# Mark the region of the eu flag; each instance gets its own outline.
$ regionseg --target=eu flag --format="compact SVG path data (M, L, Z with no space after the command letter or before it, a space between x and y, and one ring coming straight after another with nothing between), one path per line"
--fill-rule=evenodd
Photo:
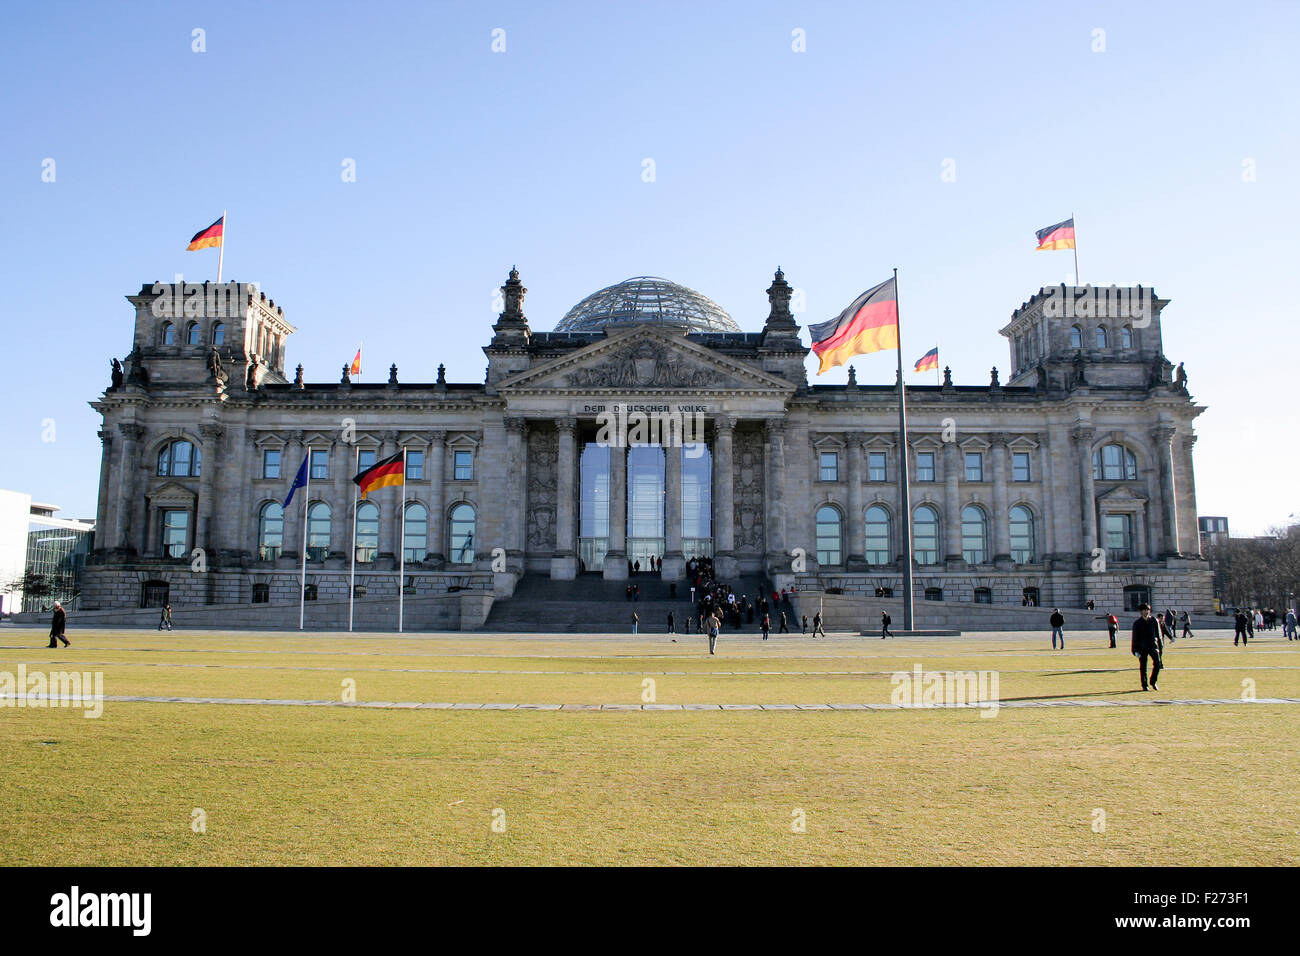
M302 463L283 503L283 509L288 509L295 492L298 488L305 487L307 483L308 467L310 455L309 452L304 458Z

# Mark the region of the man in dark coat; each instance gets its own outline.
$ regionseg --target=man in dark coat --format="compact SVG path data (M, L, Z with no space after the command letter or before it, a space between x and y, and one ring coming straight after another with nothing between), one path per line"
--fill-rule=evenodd
M66 614L60 602L55 602L51 628L49 648L54 648L58 646L57 641L61 641L65 647L71 644L65 637L66 623Z
M1058 634L1060 639L1060 647L1064 650L1064 635L1063 631L1064 619L1058 608L1054 608L1052 615L1050 617L1049 622L1052 629L1052 648L1056 650Z
M1234 646L1238 646L1239 641L1248 643L1247 634L1247 618L1244 612L1239 609L1236 614L1234 620L1235 629L1234 636Z
M889 626L891 622L891 617L887 612L883 611L881 613L881 624L882 632L881 639L894 636L889 630Z
M1157 678L1162 666L1161 657L1161 645L1162 641L1159 624L1151 615L1149 605L1144 603L1139 605L1140 617L1133 622L1132 634L1131 653L1139 659L1139 670L1143 692L1148 690L1147 659L1151 659L1150 689L1157 690Z

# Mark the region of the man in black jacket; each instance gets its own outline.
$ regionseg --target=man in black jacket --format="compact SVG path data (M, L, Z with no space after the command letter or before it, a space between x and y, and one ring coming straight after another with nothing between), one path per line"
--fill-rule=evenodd
M1152 665L1150 677L1150 689L1158 691L1157 678L1162 666L1161 657L1161 637L1159 625L1151 615L1149 605L1145 603L1139 605L1140 617L1133 622L1132 634L1131 653L1139 658L1139 670L1143 692L1148 690L1147 659L1151 657Z
M64 646L69 646L70 642L66 638L65 632L66 628L66 614L60 602L55 602L50 635L50 642L48 647L53 648L57 647L57 641L62 641Z
M1056 649L1058 633L1060 638L1060 647L1064 650L1064 635L1063 631L1064 619L1058 608L1054 608L1053 612L1049 620L1052 630L1052 648Z

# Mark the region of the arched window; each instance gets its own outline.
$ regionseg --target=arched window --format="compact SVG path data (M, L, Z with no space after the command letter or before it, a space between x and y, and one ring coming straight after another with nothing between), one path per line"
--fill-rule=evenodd
M165 446L159 450L157 472L158 476L185 477L196 477L200 476L201 450L188 441L178 440Z
M174 324L170 322L165 322L161 329L161 344L165 346L176 345L176 332Z
M404 545L405 551L405 561L409 563L417 563L423 561L427 555L427 509L419 503L412 503L407 506L405 513Z
M818 563L824 565L842 565L842 541L840 513L836 508L825 505L817 510L815 519L816 523L816 546Z
M1108 339L1106 329L1102 326L1097 326L1095 332L1095 338L1096 348L1101 349L1107 348L1108 344Z
M969 564L985 564L988 558L987 537L987 519L984 510L975 505L969 505L961 512L962 558Z
M928 505L922 505L915 510L913 526L913 555L916 562L922 565L931 565L939 563L939 516L937 510Z
M1118 444L1108 444L1097 450L1093 457L1093 476L1095 480L1136 480L1137 476L1136 458L1132 452Z
M186 329L186 344L192 346L201 345L201 331L197 322L190 322Z
M283 545L283 512L281 504L277 502L269 502L260 509L258 519L258 556L263 560L273 561L279 559Z
M467 503L461 503L453 507L450 513L449 529L450 559L453 563L468 564L475 560L474 541L476 525L476 516L475 509Z
M1072 326L1069 332L1069 347L1077 349L1082 347L1082 329L1078 326Z
M1033 515L1029 508L1017 504L1010 511L1010 552L1013 562L1021 564L1035 562L1035 540Z
M889 564L891 553L890 517L887 511L879 505L872 505L865 512L865 547L864 556L868 564L877 565Z
M368 501L359 503L356 513L356 532L355 536L356 560L359 564L373 562L378 548L379 526L379 507L373 502Z
M308 512L307 552L310 559L316 561L322 561L328 556L331 540L331 511L329 505L323 502L317 502L310 505Z
M1133 333L1130 327L1126 326L1120 329L1121 339L1121 347L1124 349L1133 349Z
M216 322L213 327L212 334L212 344L217 346L224 344L225 334L225 325L221 322Z

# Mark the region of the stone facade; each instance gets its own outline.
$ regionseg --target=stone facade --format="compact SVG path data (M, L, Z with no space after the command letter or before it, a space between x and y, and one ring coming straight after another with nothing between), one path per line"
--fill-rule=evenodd
M89 608L136 607L165 597L175 606L297 603L307 542L306 583L319 601L346 600L351 579L367 597L394 596L403 570L408 596L466 588L509 595L521 575L625 577L631 556L628 448L611 446L600 506L609 516L592 567L583 556L592 502L583 498L583 454L598 440L601 417L612 408L699 419L710 458L708 547L722 575L761 577L774 584L857 593L900 592L905 547L899 490L898 395L896 385L809 385L785 276L778 272L768 292L772 308L760 332L703 331L667 322L610 325L602 331L533 333L523 312L525 289L514 271L502 289L506 308L492 329L483 383L404 382L394 365L388 383L308 382L283 370L289 325L273 301L251 286L145 286L134 296L135 338L123 372L92 406L103 416L97 547L87 566L83 604ZM1028 593L1043 605L1120 607L1145 595L1158 606L1210 608L1210 573L1200 554L1192 461L1193 421L1202 411L1161 351L1163 301L1141 287L1095 295L1084 288L1054 287L1036 292L1001 330L1011 346L1011 375L1003 386L995 368L987 385L908 385L908 453L917 597L1019 605ZM682 491L687 459L675 452L663 456L661 553L665 577L677 577L702 539L684 537ZM359 508L351 476L366 462L404 452L408 459L407 485L376 492ZM281 515L278 505L308 454L312 480ZM358 564L348 561L356 519Z

